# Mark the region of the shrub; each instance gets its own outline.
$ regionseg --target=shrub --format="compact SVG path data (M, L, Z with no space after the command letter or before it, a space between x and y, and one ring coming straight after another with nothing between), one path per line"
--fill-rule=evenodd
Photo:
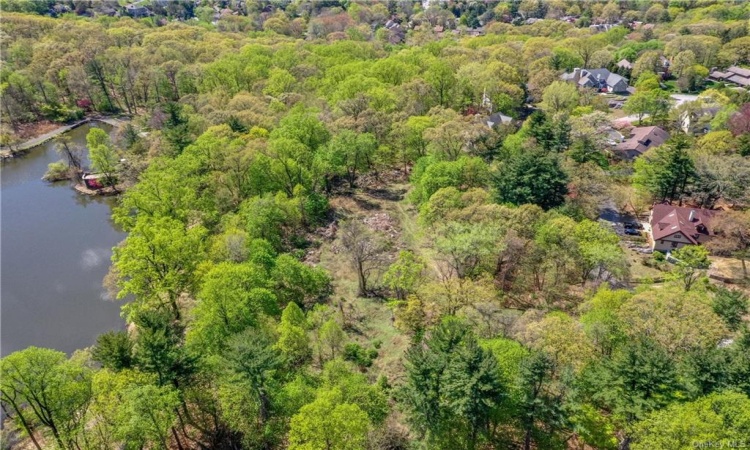
M367 350L357 343L350 343L345 346L343 354L345 360L353 362L363 369L371 366L373 361L378 355L378 351L374 349Z
M43 180L51 182L66 180L70 178L70 170L68 166L62 161L58 161L49 164L47 171L42 178Z

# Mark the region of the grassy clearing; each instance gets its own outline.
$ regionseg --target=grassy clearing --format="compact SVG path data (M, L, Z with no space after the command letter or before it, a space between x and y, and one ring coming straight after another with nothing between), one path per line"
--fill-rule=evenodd
M370 349L375 341L380 341L379 355L368 372L373 379L385 374L392 383L402 375L403 369L400 360L410 343L409 338L394 327L392 310L383 299L358 297L356 275L345 251L337 238L332 242L326 242L321 246L319 264L332 274L334 292L332 296L332 304L336 306L341 302L342 318L350 339ZM416 210L402 197L408 187L408 183L392 183L386 189L370 190L358 190L353 196L336 197L330 201L338 217L363 219L379 213L386 213L398 224L399 234L392 244L394 256L401 249L411 249L419 253L421 248L421 240L416 222ZM373 276L370 281L373 285L377 283L377 277Z
M624 251L628 262L630 266L630 276L633 281L637 281L647 279L654 279L664 277L664 272L652 267L649 267L643 264L643 261L650 256L641 254L630 248L623 246Z
M710 275L716 276L722 279L730 280L733 282L742 282L744 275L741 261L738 259L713 256L710 257L711 263L711 267L709 271ZM750 265L750 262L746 262L747 265Z

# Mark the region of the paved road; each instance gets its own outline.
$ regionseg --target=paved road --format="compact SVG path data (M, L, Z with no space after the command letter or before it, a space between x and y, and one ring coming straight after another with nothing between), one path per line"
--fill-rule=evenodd
M618 235L622 235L624 232L623 221L623 217L620 213L615 203L612 199L606 199L601 205L601 210L599 219L608 223Z
M684 103L694 101L699 97L698 95L684 94L672 94L671 97L675 102L672 106L673 109L679 106ZM638 126L638 115L631 115L616 119L614 122L618 123L622 123L627 122L635 126ZM649 116L649 115L645 114L643 118L644 123Z

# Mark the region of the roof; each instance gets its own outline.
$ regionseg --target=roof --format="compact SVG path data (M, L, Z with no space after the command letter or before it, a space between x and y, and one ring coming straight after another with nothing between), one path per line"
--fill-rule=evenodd
M744 69L736 66L732 66L727 69L727 72L730 72L739 75L743 77L748 78L750 77L750 70L748 69Z
M486 120L487 125L491 128L499 124L511 124L513 118L498 112L493 114L489 116Z
M561 76L562 80L575 81L581 86L599 88L608 87L612 88L623 81L626 87L627 85L627 79L604 68L598 69L577 69L570 73L566 73Z
M632 69L632 63L626 59L623 58L623 59L618 62L617 65L619 67L628 69Z
M700 236L709 237L714 235L711 223L717 212L712 210L700 208L677 207L666 204L656 204L652 211L651 219L652 239L659 240L679 232L686 236L689 241L694 244L698 244Z
M731 66L724 71L714 70L710 71L709 77L716 80L726 81L734 83L744 87L750 86L750 70L735 66Z
M709 75L709 77L717 79L722 79L726 77L730 76L730 74L725 72L722 72L718 70L713 70Z
M661 145L670 138L670 135L664 130L656 126L651 126L649 127L637 127L632 129L630 137L621 143L617 145L616 150L625 151L634 151L640 154L651 148L656 147Z
M750 78L739 76L741 75L734 75L730 77L727 80L743 86L750 86Z

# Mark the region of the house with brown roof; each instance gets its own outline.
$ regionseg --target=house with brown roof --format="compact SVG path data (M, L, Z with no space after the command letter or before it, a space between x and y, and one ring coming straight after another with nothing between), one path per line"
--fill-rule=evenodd
M650 242L652 250L666 252L680 248L686 245L700 245L709 240L714 234L711 223L718 211L700 208L678 207L667 204L656 204L650 214Z
M640 155L651 148L660 146L670 138L669 133L657 126L652 126L648 127L636 127L631 130L631 136L615 146L613 153L623 159L631 160Z
M712 70L709 75L709 79L716 81L720 81L737 85L746 88L750 88L750 70L742 68L736 66L732 66L723 71L715 69Z
M619 61L616 65L619 69L626 70L632 70L633 66L633 64L629 61L627 59L623 58L623 59Z

